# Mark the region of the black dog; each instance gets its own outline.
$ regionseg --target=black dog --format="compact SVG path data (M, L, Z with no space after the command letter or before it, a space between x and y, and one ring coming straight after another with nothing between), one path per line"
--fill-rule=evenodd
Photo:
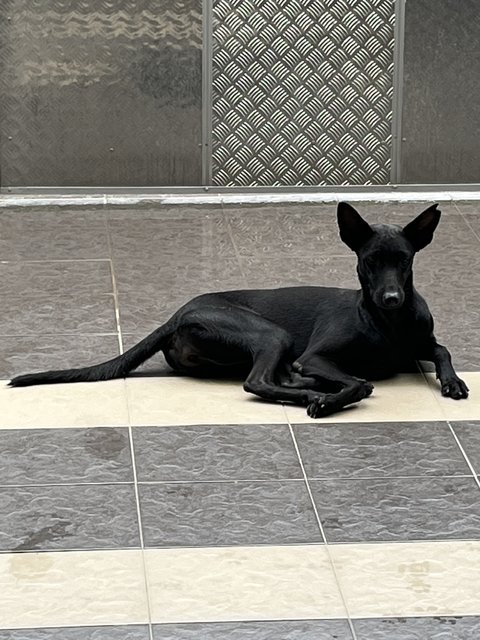
M467 385L455 374L448 350L437 343L433 331L433 321L425 301L413 288L412 265L414 254L430 243L440 218L440 212L434 204L403 228L395 225L370 225L347 203L339 203L338 220L341 238L357 255L361 290L319 287L295 287L270 290L242 290L200 295L183 306L172 318L127 352L107 362L86 368L41 373L16 377L10 382L11 386L105 380L123 377L161 349L171 367L182 374L215 377L242 371L247 375L243 389L266 399L305 405L311 418L326 416L371 394L373 386L364 379L378 379L412 367L417 359L434 361L443 396L459 399L468 397Z

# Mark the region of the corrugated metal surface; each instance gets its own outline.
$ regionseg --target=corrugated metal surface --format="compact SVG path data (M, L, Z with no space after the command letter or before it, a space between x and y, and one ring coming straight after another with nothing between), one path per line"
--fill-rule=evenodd
M404 74L404 95L401 181L408 183L480 183L480 8L478 0L416 0L406 2Z
M390 173L392 108L394 0L213 0L213 95L212 99L213 143L212 172L214 185L269 185L380 184L389 182Z
M199 184L201 179L201 67L202 42L201 0L3 0L0 4L0 76L1 180L3 186L36 185L83 186L174 185Z

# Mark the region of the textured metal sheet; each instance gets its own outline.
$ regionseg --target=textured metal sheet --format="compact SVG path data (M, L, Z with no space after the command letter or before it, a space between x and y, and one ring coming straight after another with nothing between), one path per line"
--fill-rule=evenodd
M199 184L201 179L201 84L202 30L201 0L15 0L0 0L0 109L2 185L115 186Z
M480 183L480 13L478 0L416 0L406 3L403 110L401 180L406 183Z
M391 147L394 0L213 0L213 85L212 108L213 132L212 171L214 185L271 185L384 184L389 182Z

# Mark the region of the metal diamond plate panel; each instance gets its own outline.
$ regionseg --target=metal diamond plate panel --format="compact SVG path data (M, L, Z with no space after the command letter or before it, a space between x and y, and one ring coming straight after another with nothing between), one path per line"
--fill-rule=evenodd
M388 184L390 174L394 28L394 0L213 0L213 12L212 175L214 185L271 185Z
M122 186L199 184L201 180L202 62L202 0L8 0L0 0L0 112L2 185L7 186L98 186Z

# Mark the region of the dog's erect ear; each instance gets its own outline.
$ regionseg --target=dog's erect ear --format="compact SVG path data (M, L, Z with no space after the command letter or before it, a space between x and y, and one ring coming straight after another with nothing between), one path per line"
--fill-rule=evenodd
M352 250L357 251L373 235L373 231L370 226L350 204L343 202L339 202L337 212L337 217L341 240Z
M419 215L411 222L404 227L403 231L416 251L419 251L429 244L432 240L434 232L439 222L441 213L437 208L439 204L434 204Z

